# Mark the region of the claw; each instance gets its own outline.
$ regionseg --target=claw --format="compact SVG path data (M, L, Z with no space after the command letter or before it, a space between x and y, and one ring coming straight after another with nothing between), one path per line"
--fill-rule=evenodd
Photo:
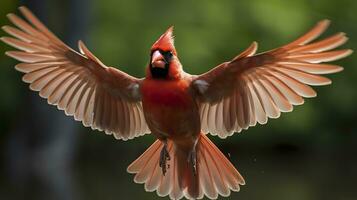
M198 138L195 142L193 147L189 154L188 158L188 162L191 163L193 175L196 176L197 174L197 155L196 150L197 144L199 139Z
M169 164L168 166L167 161L169 161L171 159L169 153L167 149L167 140L166 142L165 140L164 145L160 153L160 160L159 165L162 169L162 172L165 177L165 173L166 174L168 167L169 169Z
M192 170L194 175L197 175L197 165L196 152L195 147L189 154L189 162L193 163L192 164Z

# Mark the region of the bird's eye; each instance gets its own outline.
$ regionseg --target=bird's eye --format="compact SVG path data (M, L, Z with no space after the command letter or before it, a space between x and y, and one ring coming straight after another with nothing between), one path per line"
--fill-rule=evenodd
M170 60L171 59L173 55L171 51L166 51L165 53L164 51L164 56L166 60Z

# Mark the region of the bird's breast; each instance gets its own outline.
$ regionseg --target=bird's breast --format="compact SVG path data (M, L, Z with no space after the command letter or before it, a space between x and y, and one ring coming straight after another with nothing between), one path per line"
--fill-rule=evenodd
M149 127L153 133L158 133L170 135L193 134L195 132L199 132L200 126L197 106L192 96L189 91L189 82L182 80L171 81L159 80L145 80L141 86L142 100L145 117Z
M154 80L148 80L143 83L141 90L142 95L143 103L152 105L153 106L157 105L159 106L170 107L174 109L186 109L191 108L194 101L188 90L189 84L185 81L176 81Z

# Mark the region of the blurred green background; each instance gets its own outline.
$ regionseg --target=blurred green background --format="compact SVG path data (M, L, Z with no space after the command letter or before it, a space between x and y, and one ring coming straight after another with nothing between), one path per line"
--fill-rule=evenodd
M346 32L351 39L344 47L357 50L357 1L349 0L330 1L320 0L261 0L239 1L235 0L173 1L63 0L30 0L24 1L0 0L0 26L10 24L5 15L10 12L17 12L17 6L24 5L30 7L49 28L76 50L76 40L83 39L97 56L108 65L113 66L138 77L144 76L144 68L148 62L150 45L171 25L175 25L176 48L186 71L195 74L203 73L214 66L235 56L253 41L259 41L260 52L283 45L299 36L321 19L330 19L332 23L325 36L341 31ZM85 128L53 107L49 106L21 81L21 74L14 70L15 61L4 56L4 51L12 49L0 42L0 199L161 199L154 193L146 193L142 185L132 182L133 176L126 173L126 167L144 151L154 140L153 136L144 136L131 141L116 141L113 137ZM345 67L344 72L328 76L333 80L333 85L317 88L318 97L306 100L304 105L296 107L292 113L287 113L263 126L259 125L225 140L211 137L217 145L231 160L248 182L239 193L234 193L227 199L327 200L332 199L357 200L357 106L357 59L354 55L335 63ZM1 36L6 34L1 30Z

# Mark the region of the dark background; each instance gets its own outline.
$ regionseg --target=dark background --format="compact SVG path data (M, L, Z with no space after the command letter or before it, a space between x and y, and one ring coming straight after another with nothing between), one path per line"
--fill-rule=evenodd
M175 25L176 46L181 60L187 72L196 74L205 72L214 66L235 56L255 40L259 42L261 52L284 44L296 38L320 20L326 18L332 20L331 27L324 36L341 31L346 32L351 39L344 47L357 50L357 1L349 0L330 1L314 0L288 1L284 0L216 1L160 1L74 0L30 1L0 0L0 26L10 24L5 15L10 12L18 13L17 6L24 5L30 7L48 27L68 44L76 49L76 40L83 39L98 57L107 65L116 66L122 70L138 77L144 76L144 68L148 62L150 45L171 25ZM21 74L14 70L15 61L3 55L10 47L0 44L0 199L161 199L154 193L146 193L142 185L132 182L133 176L126 173L126 167L144 151L155 138L149 135L125 142L116 140L110 136L85 128L53 107L47 105L46 101L27 89L27 85L21 82ZM232 161L246 179L247 185L242 187L240 193L233 193L228 199L339 200L357 200L357 119L357 58L353 55L336 63L346 68L342 73L328 76L334 81L333 85L317 88L318 97L306 100L304 105L296 107L292 113L286 113L276 120L270 120L266 126L259 125L225 140L211 137L217 145ZM0 30L1 37L6 34Z

